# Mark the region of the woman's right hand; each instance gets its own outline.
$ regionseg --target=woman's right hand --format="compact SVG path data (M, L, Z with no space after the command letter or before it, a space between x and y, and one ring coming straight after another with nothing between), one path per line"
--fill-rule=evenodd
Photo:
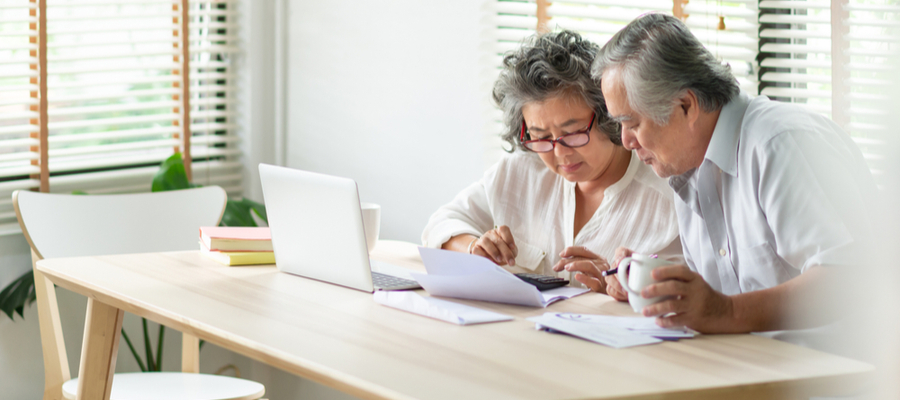
M502 225L487 232L475 241L472 247L471 253L477 255L489 258L497 264L502 266L505 265L514 266L518 251L512 234L508 226Z
M451 250L461 252L467 252L487 258L499 265L507 265L514 266L518 250L516 246L510 229L504 225L489 231L480 237L468 234L464 234L455 236L442 245L442 249Z

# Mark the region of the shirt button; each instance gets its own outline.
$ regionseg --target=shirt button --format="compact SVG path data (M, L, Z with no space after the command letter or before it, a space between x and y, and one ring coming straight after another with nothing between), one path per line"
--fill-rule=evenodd
M721 256L725 256L727 253L725 249L721 249L720 248L719 253Z

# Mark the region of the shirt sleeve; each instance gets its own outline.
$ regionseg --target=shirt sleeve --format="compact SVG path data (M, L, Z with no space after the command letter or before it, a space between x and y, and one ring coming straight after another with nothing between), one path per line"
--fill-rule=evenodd
M871 239L872 230L868 213L870 209L867 199L874 184L863 159L855 145L841 132L801 132L780 133L764 144L756 155L760 166L758 180L758 199L775 239L775 252L793 267L803 272L815 265L851 265L868 250L863 248Z
M451 238L463 234L470 234L478 236L493 228L494 220L490 209L484 178L461 191L450 203L439 208L430 218L422 234L422 242L424 247L439 248Z

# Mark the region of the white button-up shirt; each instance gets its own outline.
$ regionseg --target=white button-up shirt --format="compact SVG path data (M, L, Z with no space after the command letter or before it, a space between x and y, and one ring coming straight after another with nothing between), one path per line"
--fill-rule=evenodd
M830 120L794 105L771 101L763 95L753 99L743 92L722 109L701 167L670 178L669 184L676 192L676 208L685 259L689 267L700 274L715 289L727 295L769 288L782 283L817 265L852 265L863 254L872 234L872 222L867 205L877 195L874 181L861 153L852 139Z
M623 177L605 190L603 202L578 234L574 236L575 200L575 184L550 171L535 154L517 152L505 157L486 172L483 178L462 191L448 204L443 206L432 215L422 235L423 246L439 248L452 237L461 234L481 235L497 226L506 225L510 228L519 251L515 268L506 268L514 272L532 272L569 278L567 272L556 273L551 269L560 259L559 254L568 246L582 246L611 261L618 246L625 246L641 253L659 253L661 257L680 259L681 247L675 215L673 195L665 180L658 177L633 154ZM534 260L522 260L523 253L538 254ZM530 247L537 250L529 252L523 250ZM533 270L522 266L533 266Z

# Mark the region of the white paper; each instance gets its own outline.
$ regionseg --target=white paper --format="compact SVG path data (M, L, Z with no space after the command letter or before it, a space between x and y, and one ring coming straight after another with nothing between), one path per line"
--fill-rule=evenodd
M402 291L376 291L373 299L378 303L391 307L436 319L460 325L466 325L513 320L514 318L510 316L435 298L421 296L414 292Z
M656 317L626 317L602 315L581 314L567 313L559 313L557 316L588 324L613 326L627 329L642 335L665 339L691 338L699 333L687 327L680 327L666 328L658 326L655 321Z
M544 302L548 305L556 301L567 299L589 292L591 289L566 286L556 288L540 292Z
M451 251L418 247L428 274L411 273L413 277L430 295L488 301L537 307L544 307L553 302L588 292L589 289L565 287L551 290L542 293L534 286L523 281L484 257Z
M557 313L545 313L544 315L526 319L537 324L539 329L547 328L565 333L570 335L615 348L623 348L658 343L663 341L654 337L643 335L622 327L612 325L580 322L576 319L564 317Z

